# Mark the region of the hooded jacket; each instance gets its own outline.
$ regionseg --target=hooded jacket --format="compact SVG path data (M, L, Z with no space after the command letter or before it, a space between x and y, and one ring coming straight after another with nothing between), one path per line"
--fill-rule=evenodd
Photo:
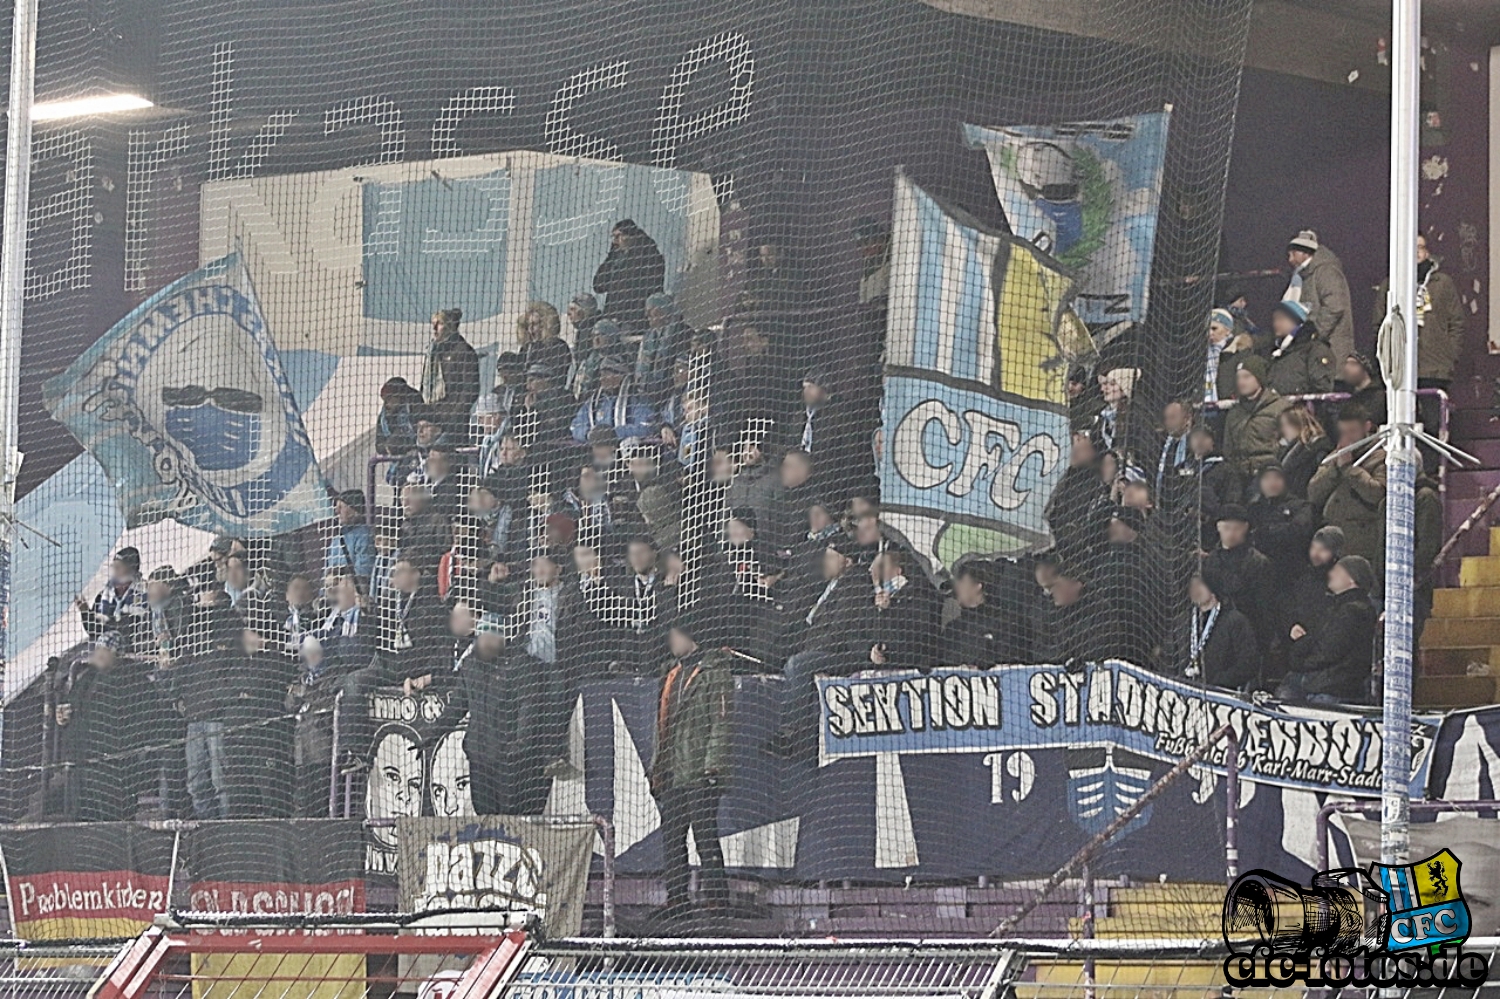
M1308 319L1328 343L1335 357L1346 357L1355 350L1354 328L1349 287L1339 258L1327 246L1321 246L1301 268L1302 284L1300 302L1307 309Z
M1418 267L1419 287L1418 302L1421 318L1418 340L1418 379L1450 381L1462 350L1466 329L1466 314L1456 286L1452 278L1440 270L1435 260L1431 259ZM1374 326L1378 329L1384 318L1384 310L1389 284L1387 280L1380 285L1375 300Z
M1344 701L1355 703L1364 702L1372 664L1377 615L1368 593L1362 588L1356 587L1343 593L1332 596L1324 619L1304 637L1292 643L1290 650L1291 671L1301 676L1303 689L1308 693L1327 694Z
M1273 460L1278 450L1280 438L1279 416L1292 404L1272 388L1266 387L1256 400L1240 399L1227 413L1225 423L1225 458L1242 474L1253 475L1265 464Z
M1270 387L1282 396L1325 393L1333 390L1335 364L1329 346L1318 338L1316 327L1309 321L1299 326L1286 346L1278 346L1269 359L1267 382Z
M1359 463L1341 467L1336 464L1323 464L1309 483L1308 498L1316 509L1321 509L1323 522L1340 527L1345 535L1345 554L1363 556L1376 566L1384 565L1384 523L1386 479L1385 454L1382 449L1368 455Z

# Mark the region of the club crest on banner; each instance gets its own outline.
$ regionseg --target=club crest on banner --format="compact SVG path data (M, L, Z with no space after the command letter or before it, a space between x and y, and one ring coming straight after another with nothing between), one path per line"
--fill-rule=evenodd
M1461 862L1451 851L1445 849L1425 859L1405 866L1371 864L1371 871L1387 893L1390 917L1386 949L1392 952L1422 948L1435 952L1445 945L1462 943L1470 933L1470 913L1461 893L1459 878Z
M99 461L114 482L129 525L136 526L170 517L195 528L223 533L278 533L302 527L329 514L326 490L299 411L260 306L238 254L232 254L174 282L122 319L64 373L43 386L47 408Z
M1100 834L1119 816L1130 810L1150 788L1154 780L1151 759L1109 744L1079 746L1067 751L1069 815L1076 824L1091 835ZM1149 824L1152 806L1148 805L1115 834L1118 839Z

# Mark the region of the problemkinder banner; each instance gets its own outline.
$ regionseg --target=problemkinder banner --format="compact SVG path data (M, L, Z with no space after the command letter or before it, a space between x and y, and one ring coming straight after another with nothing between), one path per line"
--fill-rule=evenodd
M1077 312L1089 324L1108 325L1143 319L1146 312L1171 109L1109 120L993 128L965 124L964 133L969 145L987 151L996 190L1013 233L1046 251L1079 279Z
M27 940L87 939L122 939L133 937L151 925L155 916L168 910L175 833L122 823L69 824L0 829L0 864L4 871L12 937Z
M862 756L1025 750L1080 750L1091 746L1173 764L1205 743L1216 729L1229 724L1239 741L1242 777L1282 787L1363 797L1378 796L1381 782L1382 727L1379 715L1256 705L1226 692L1182 683L1117 660L1073 672L1059 666L1011 666L991 670L947 669L852 678L819 678L821 763ZM1439 717L1416 716L1412 730L1412 794L1420 798ZM1228 748L1222 743L1210 750L1203 767L1224 774Z

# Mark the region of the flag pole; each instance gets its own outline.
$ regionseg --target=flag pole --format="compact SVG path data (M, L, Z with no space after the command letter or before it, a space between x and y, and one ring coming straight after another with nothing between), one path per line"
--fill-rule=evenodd
M4 191L3 232L0 236L0 422L3 426L3 449L0 453L0 664L9 665L12 556L16 534L15 505L17 479L21 462L18 431L21 353L28 222L38 0L14 0Z
M1404 866L1409 856L1413 642L1415 487L1419 459L1416 428L1417 316L1416 238L1418 234L1419 99L1421 47L1421 0L1393 0L1391 114L1389 285L1386 319L1381 331L1380 355L1386 373L1389 422L1382 434L1386 450L1385 583L1381 863Z

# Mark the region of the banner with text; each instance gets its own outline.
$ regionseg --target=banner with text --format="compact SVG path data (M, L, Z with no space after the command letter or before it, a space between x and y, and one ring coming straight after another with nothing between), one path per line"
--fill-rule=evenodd
M985 671L948 669L857 678L820 678L820 762L884 754L971 753L1072 748L1095 745L1174 763L1204 743L1221 726L1230 724L1240 743L1240 772L1244 778L1284 787L1364 797L1378 796L1381 782L1382 730L1379 716L1321 710L1296 711L1255 705L1226 692L1185 684L1116 660L1073 673L1059 666L1014 666ZM1412 794L1420 798L1439 718L1418 715L1412 729ZM1227 751L1221 744L1209 753L1204 766L1222 775Z
M174 840L173 832L147 829L131 823L95 823L0 829L0 862L4 871L13 937L26 940L87 939L120 939L132 937L151 925L155 916L167 911Z

